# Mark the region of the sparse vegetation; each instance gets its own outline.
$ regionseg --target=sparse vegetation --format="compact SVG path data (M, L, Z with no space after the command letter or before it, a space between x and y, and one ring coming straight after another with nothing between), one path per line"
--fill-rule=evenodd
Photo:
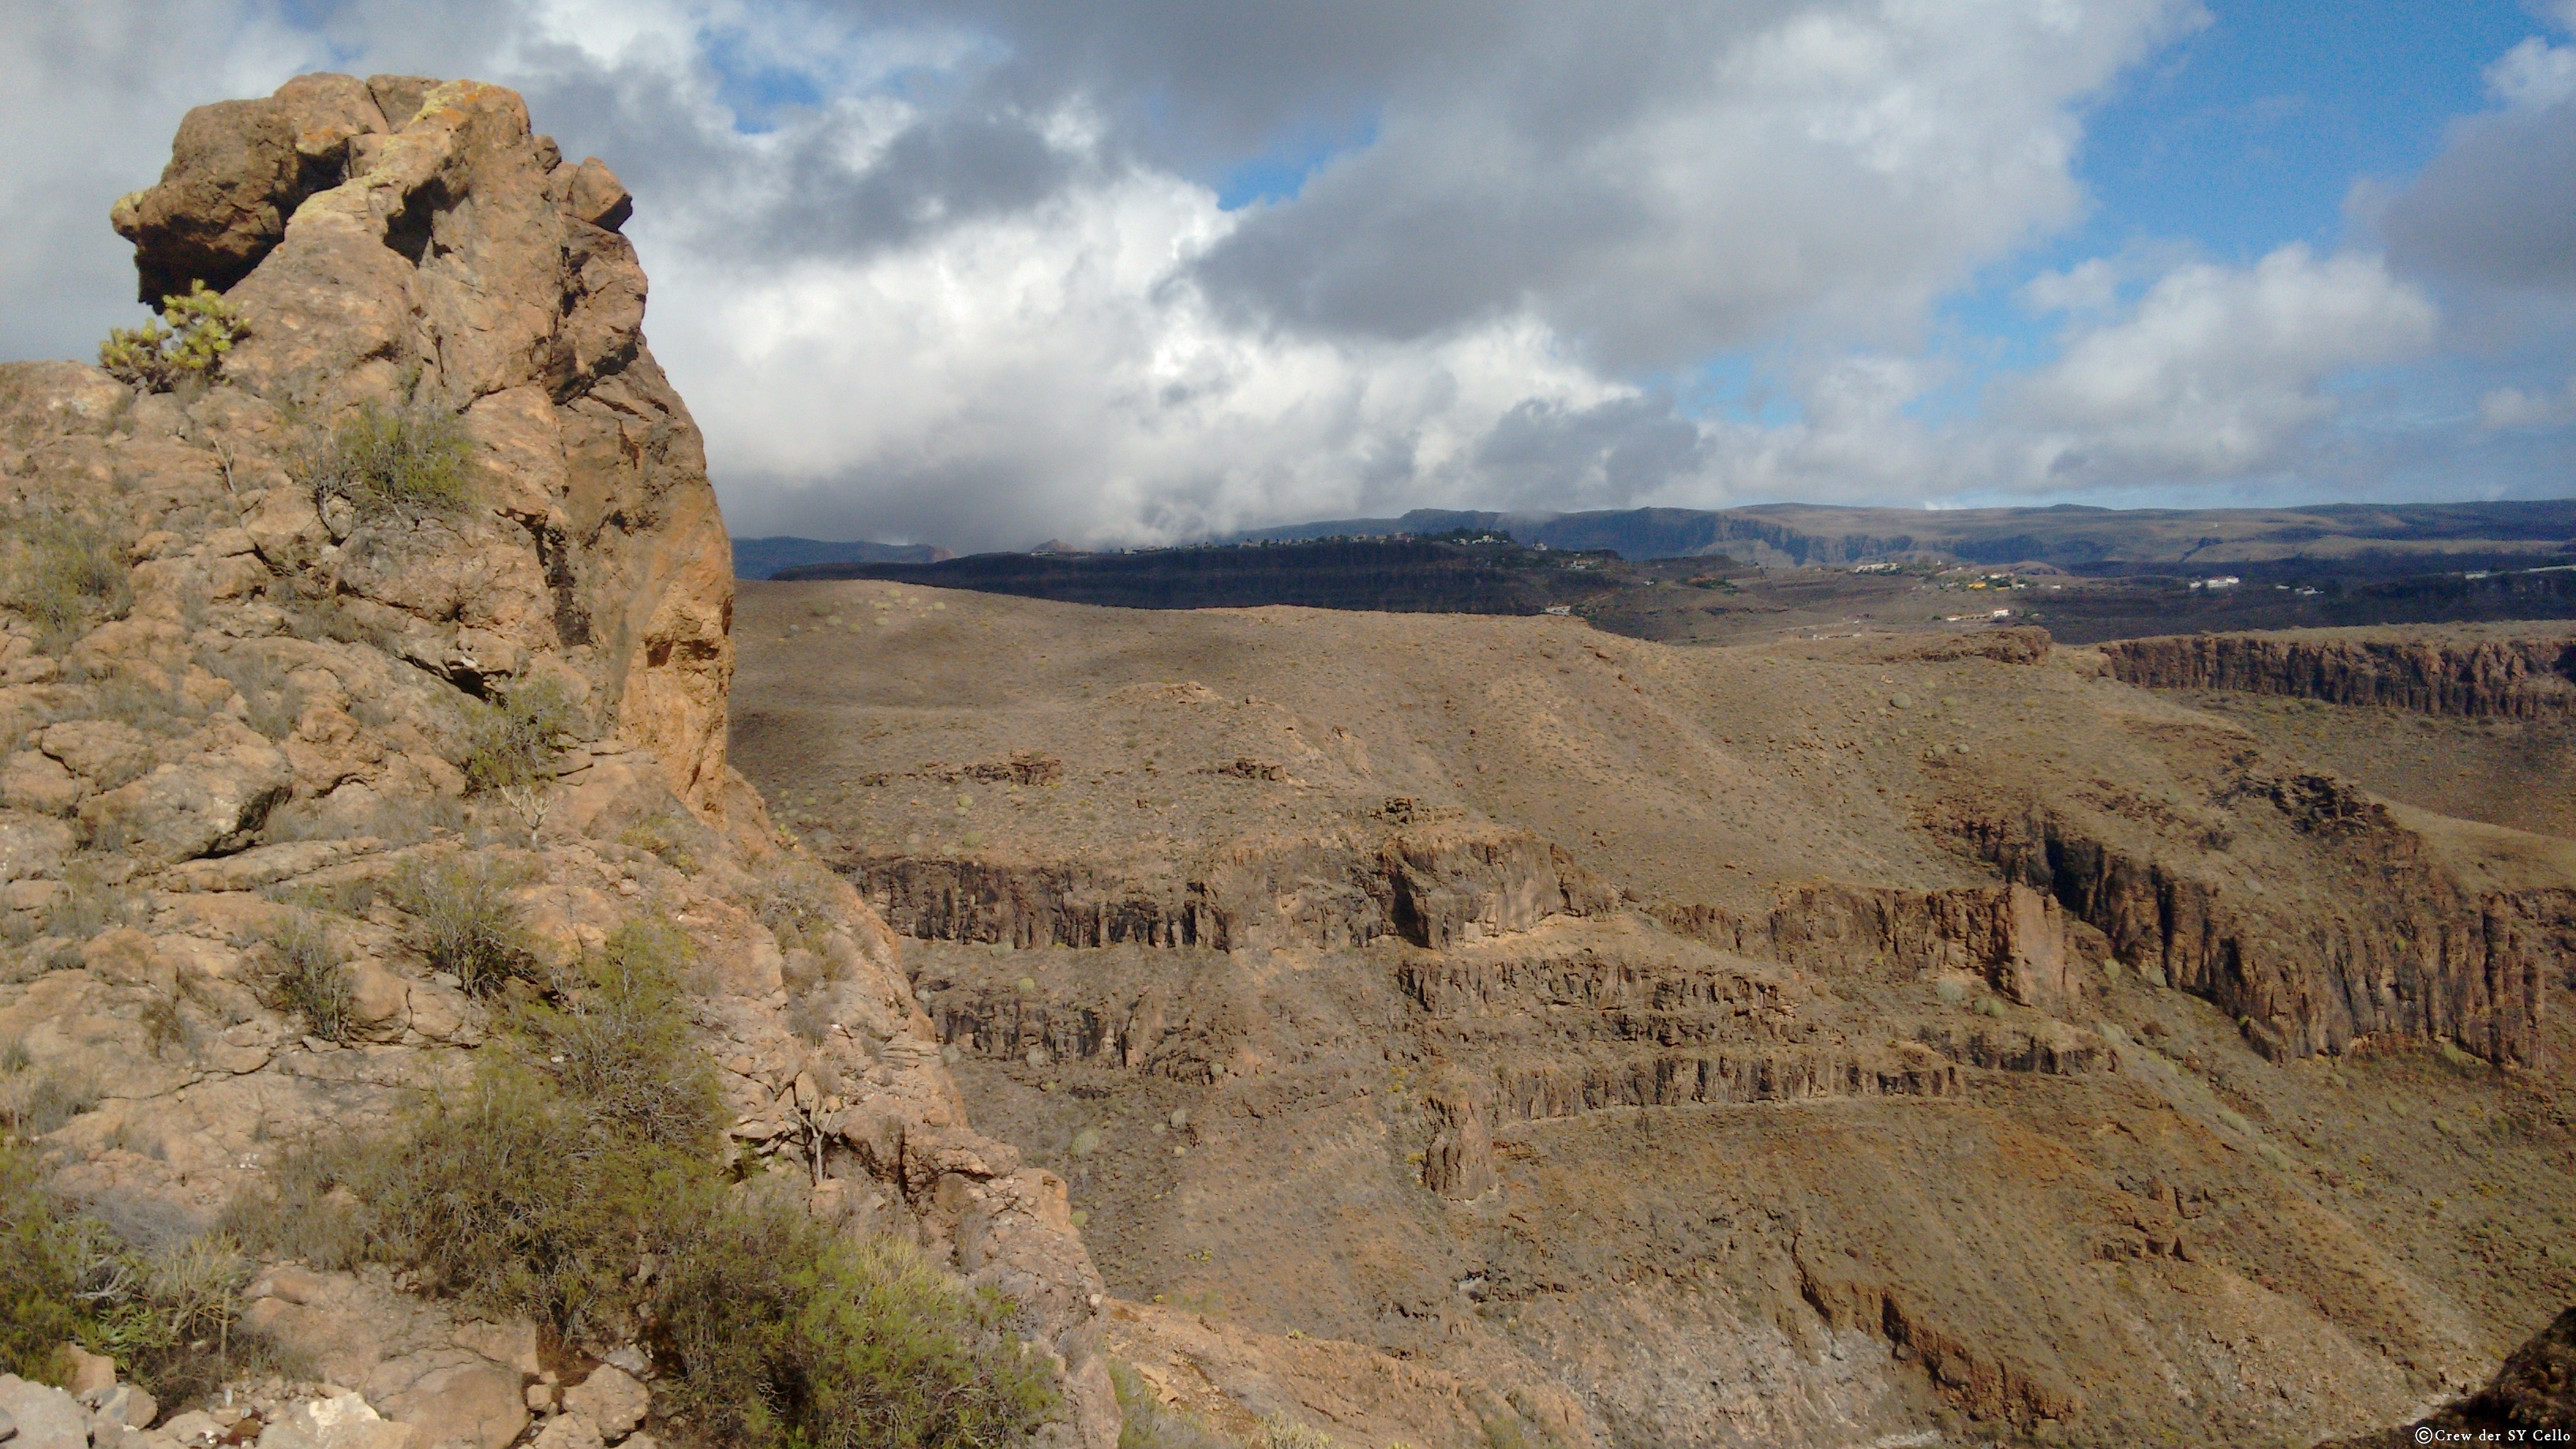
M84 1076L55 1069L39 1069L22 1042L14 1040L0 1046L0 1149L13 1140L28 1140L48 1134L97 1104L98 1092Z
M517 863L480 854L462 854L408 869L395 883L396 904L419 920L422 950L433 966L455 974L468 994L489 995L513 978L540 982L543 965L510 892L528 881L527 871Z
M136 895L109 884L93 867L83 861L66 868L60 890L55 892L47 912L44 934L75 942L86 941L112 927L132 924L142 908Z
M1046 1362L1013 1339L1014 1309L993 1293L968 1294L899 1245L856 1243L786 1198L731 1186L714 1158L719 1102L711 1063L692 1044L676 977L686 962L686 938L665 922L632 922L555 981L552 996L510 1012L471 1085L434 1095L394 1133L358 1143L315 1143L290 1153L271 1176L275 1196L240 1200L229 1218L264 1248L326 1267L382 1262L483 1312L532 1315L572 1342L642 1335L661 1363L664 1385L700 1442L759 1446L984 1446L1016 1441L1054 1406Z
M694 873L699 867L699 852L705 847L708 830L675 804L667 802L624 827L616 837L617 843L652 853L666 864L685 873Z
M162 313L139 328L113 328L99 350L99 366L120 380L145 391L163 392L212 377L245 330L240 312L229 300L197 279L186 294L164 296Z
M1213 1432L1187 1412L1164 1406L1152 1386L1130 1365L1118 1359L1109 1360L1109 1375L1122 1413L1118 1449L1236 1449L1231 1441Z
M19 1150L0 1143L0 1370L44 1381L55 1379L59 1346L69 1341L116 1358L124 1374L164 1397L180 1397L211 1386L227 1366L239 1369L264 1361L264 1345L237 1332L234 1320L251 1265L232 1239L218 1234L184 1237L150 1250L124 1241L101 1220L64 1204L46 1191L35 1163Z
M472 446L457 415L433 404L413 400L393 409L369 402L337 426L306 458L303 469L318 499L344 498L363 520L457 513L470 501L469 461Z
M1283 1415L1274 1414L1262 1420L1258 1426L1255 1443L1256 1449L1338 1449L1337 1441L1318 1430Z
M94 617L114 617L131 605L130 569L123 544L102 527L78 515L56 512L35 512L16 520L9 529L9 603L35 626L40 648L57 655L87 630Z
M271 928L266 941L272 956L266 994L273 1009L303 1018L311 1035L335 1042L349 1041L356 1029L354 991L349 972L331 949L323 923L311 913L296 909Z
M575 706L561 686L550 677L521 683L495 704L474 703L468 729L468 745L463 767L470 788L479 791L522 789L551 783L560 737L572 732L578 723Z
M782 950L801 948L821 952L832 925L831 905L834 880L824 868L803 857L785 857L780 866L766 877L756 911L759 921L769 927Z
M230 650L200 649L199 664L235 687L248 709L248 724L267 739L282 740L292 733L303 704L303 692L291 683L286 668L270 655L251 649L238 648Z

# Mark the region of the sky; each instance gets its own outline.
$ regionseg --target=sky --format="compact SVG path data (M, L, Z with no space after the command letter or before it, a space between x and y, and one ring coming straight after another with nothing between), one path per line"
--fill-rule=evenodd
M129 252L105 222L114 197L152 182L188 106L266 91L307 69L465 76L516 86L568 154L601 156L637 196L631 235L652 281L647 337L700 423L731 530L991 548L1168 542L1284 522L1440 507L1538 511L1799 501L1933 507L2068 503L2181 507L2576 495L2576 0L1621 0L1271 0L87 0L0 9L0 360L88 355L108 327L137 320Z

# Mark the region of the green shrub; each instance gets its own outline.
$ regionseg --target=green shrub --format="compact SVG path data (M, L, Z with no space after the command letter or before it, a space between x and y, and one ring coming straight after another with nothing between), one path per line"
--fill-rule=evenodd
M528 872L516 864L469 852L407 869L395 880L395 902L419 921L422 951L433 966L454 973L468 994L491 995L510 979L543 980L542 962L522 922L521 911L509 892L528 881Z
M11 590L8 601L36 627L40 648L57 654L86 631L93 613L110 617L120 614L131 604L130 569L122 544L100 527L74 515L42 511L15 521L12 527Z
M711 1065L693 1043L674 976L685 965L686 940L665 923L631 922L557 980L557 996L509 1012L471 1085L436 1093L385 1136L294 1148L271 1170L268 1192L236 1201L227 1221L266 1250L326 1268L380 1262L483 1313L531 1315L568 1342L643 1334L663 1371L662 1381L699 1442L810 1449L826 1446L987 1446L1015 1440L1054 1408L1049 1365L1012 1338L1010 1304L991 1293L969 1294L894 1244L862 1245L812 1218L800 1204L729 1186L718 1156L719 1100Z
M888 1239L859 1244L815 1220L798 1205L752 1194L723 1206L677 1248L659 1305L658 1350L679 1371L675 1397L714 1443L781 1449L997 1445L1016 1442L1045 1419L1057 1399L1043 1359L1018 1347L1010 1332L1012 1309L990 1289L969 1294L923 1262L914 1250Z
M189 1236L148 1252L125 1242L96 1217L72 1210L46 1191L34 1163L23 1153L0 1144L0 1370L50 1382L58 1372L57 1348L67 1341L116 1358L125 1375L168 1401L209 1388L227 1371L267 1362L265 1346L234 1331L238 1308L252 1265L230 1238L220 1235Z
M626 923L579 963L579 983L555 1001L534 1003L520 1011L517 1024L536 1053L544 1056L561 1093L598 1127L616 1139L684 1151L699 1150L717 1131L721 1095L710 1062L691 1046L691 1024L680 999L678 980L694 953L691 941L676 925L650 917Z
M245 329L238 308L198 279L184 295L166 295L160 316L135 329L114 328L99 349L99 365L113 376L143 390L159 392L212 376Z
M1258 1449L1337 1449L1337 1442L1324 1433L1283 1415L1274 1414L1262 1420L1257 1427L1255 1443Z
M551 782L560 737L577 730L577 711L562 687L551 678L540 678L520 684L496 704L472 704L463 769L470 789L481 791L531 786Z
M330 949L323 925L311 912L294 911L270 930L267 940L274 960L266 982L268 1003L274 1010L304 1017L311 1035L335 1042L347 1042L356 1031L354 989L350 974Z
M33 1163L18 1151L0 1143L0 1370L48 1382L56 1377L55 1357L60 1344L80 1337L84 1322L77 1297L97 1256L95 1236L75 1220L67 1220L43 1189Z
M461 512L470 500L469 460L472 446L457 415L436 405L414 401L391 409L369 402L338 425L304 462L304 471L319 501L335 497L348 500L363 520Z

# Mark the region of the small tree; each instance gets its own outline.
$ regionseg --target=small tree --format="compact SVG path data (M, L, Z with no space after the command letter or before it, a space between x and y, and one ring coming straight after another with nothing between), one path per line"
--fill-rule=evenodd
M162 314L139 329L113 328L98 352L101 367L121 380L146 391L166 392L183 382L211 377L245 329L239 309L199 279L186 294L165 296Z

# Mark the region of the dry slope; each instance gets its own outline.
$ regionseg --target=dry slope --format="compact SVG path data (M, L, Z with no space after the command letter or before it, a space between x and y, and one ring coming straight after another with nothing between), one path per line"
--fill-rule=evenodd
M745 586L734 751L781 812L893 925L977 1120L1062 1174L1117 1306L1112 1337L1174 1398L1225 1424L1287 1409L1364 1443L1853 1444L1909 1437L2304 1444L2389 1423L2475 1380L2576 1294L2568 1061L2576 844L2397 807L2212 715L2114 679L2103 656L2014 631L1937 644L1881 638L1688 651L1600 635L1571 620L1230 611L1140 614L853 582ZM1382 1354L1383 1370L1281 1344L1331 1343Z

